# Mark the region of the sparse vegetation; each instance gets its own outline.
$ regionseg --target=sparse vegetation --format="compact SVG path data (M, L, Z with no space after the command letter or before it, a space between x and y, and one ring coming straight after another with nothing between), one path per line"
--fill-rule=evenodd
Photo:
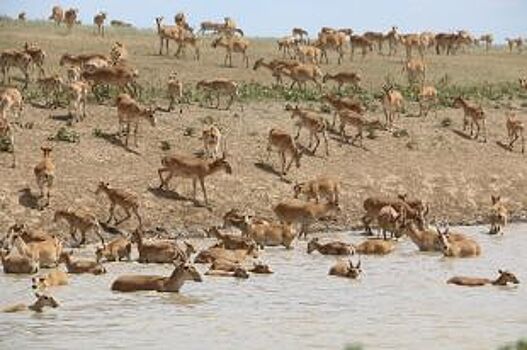
M48 137L49 142L50 141L59 141L71 143L76 143L80 142L80 137L79 133L74 130L70 128L64 127L60 127L56 133L55 135Z

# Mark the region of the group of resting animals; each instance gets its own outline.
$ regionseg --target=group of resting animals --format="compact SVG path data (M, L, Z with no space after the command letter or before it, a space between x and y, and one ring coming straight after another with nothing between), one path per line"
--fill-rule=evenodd
M139 263L172 263L176 266L170 276L146 275L126 275L116 278L111 286L112 291L127 292L146 290L162 292L178 292L186 280L201 282L203 278L190 260L196 249L187 241L179 242L175 239L144 238L145 233L136 207L131 209L125 201L112 200L109 222L113 219L118 224L130 217L129 210L135 210L140 226L129 235L113 227L119 236L107 243L101 234L98 220L87 211L75 210L56 210L54 220L64 219L69 225L72 238L77 241L76 232L80 230L82 237L79 246L85 243L87 232L94 231L99 237L103 246L96 249L94 260L74 258L71 252L64 251L61 239L38 229L31 229L25 225L13 225L2 241L1 259L4 273L35 274L41 268L56 268L61 262L65 264L67 272L56 269L32 278L32 287L37 290L35 303L29 305L19 304L4 308L3 312L16 312L26 310L41 312L47 306L55 308L60 304L48 293L48 288L68 285L68 274L90 273L96 275L107 273L102 261L113 262L131 259L132 245L136 244ZM216 237L217 243L198 252L194 258L194 264L210 264L210 268L204 275L249 278L249 272L257 274L269 274L273 272L267 264L253 260L259 256L259 248L282 245L289 250L295 238L306 234L309 224L339 210L338 197L338 185L333 179L324 177L294 186L295 198L305 196L309 204L307 212L298 199L277 204L273 209L280 222L274 222L233 209L224 214L224 227L212 227L207 230L208 237ZM375 220L384 238L370 238L356 245L340 241L320 242L318 238L311 239L307 244L307 254L316 251L324 255L348 256L339 260L329 269L329 275L358 279L362 272L360 258L355 265L349 257L355 254L366 254L384 255L393 251L401 235L407 235L420 251L441 251L444 256L461 258L480 256L481 248L475 240L463 234L438 227L431 229L426 223L430 207L420 199L408 199L406 195L400 195L396 198L368 197L363 204L366 213L362 219L367 232L372 234L371 225ZM465 286L473 286L518 284L520 280L511 272L500 270L497 279L456 276L449 279L447 283ZM489 216L491 234L502 234L508 218L508 212L499 196L492 196L492 205ZM113 212L117 204L129 214L123 220L117 221ZM302 224L302 230L298 235L292 226L296 223ZM225 232L229 227L239 229L241 234ZM98 190L107 192L108 184L100 183ZM120 191L121 199L130 197L126 191ZM254 264L248 269L247 264L251 259ZM387 238L388 231L392 239Z

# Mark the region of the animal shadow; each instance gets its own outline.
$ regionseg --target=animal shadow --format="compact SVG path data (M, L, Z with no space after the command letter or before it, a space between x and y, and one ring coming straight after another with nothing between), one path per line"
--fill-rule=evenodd
M35 195L32 193L30 188L25 188L19 191L20 195L19 196L19 204L27 208L32 209L42 209L40 205L39 204L39 199L40 197Z
M511 152L513 152L513 149L508 146L510 145L501 141L496 141L496 144L505 150Z
M66 122L71 125L72 120L72 116L70 114L67 114L63 115L51 115L50 118L57 121L61 121Z
M282 177L282 175L279 171L275 170L273 166L270 164L266 163L262 161L259 161L254 163L254 166L259 169L263 171L277 176Z
M452 128L452 132L463 138L467 140L472 140L472 137L464 132L459 130L453 129Z
M96 137L100 138L111 144L115 146L120 147L127 151L127 152L132 153L138 155L142 155L139 152L132 149L125 145L121 139L120 139L116 133L108 133L99 130L97 133Z
M149 187L148 190L150 192L155 196L161 198L184 202L188 202L192 203L195 207L204 208L212 212L212 208L192 198L185 196L181 195L175 191L171 190L162 189L158 187Z

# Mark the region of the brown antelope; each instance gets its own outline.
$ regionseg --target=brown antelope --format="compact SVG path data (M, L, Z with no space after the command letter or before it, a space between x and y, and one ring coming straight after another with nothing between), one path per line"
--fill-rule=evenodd
M346 135L345 128L347 125L351 125L357 129L357 134L353 137L352 144L354 144L358 139L360 148L364 147L363 146L363 131L365 128L370 130L374 129L378 129L380 130L384 128L381 121L377 120L369 120L359 113L355 111L348 109L341 109L337 111L340 121L339 131L343 142L347 142L350 138Z
M490 210L489 219L491 225L489 233L492 234L496 234L501 233L503 236L503 228L507 225L508 217L508 211L504 204L499 195L497 196L491 195L491 199L492 205Z
M192 33L186 30L182 30L175 36L170 38L175 41L178 45L178 49L175 55L176 57L180 57L180 56L185 54L186 47L192 47L194 50L194 59L199 62L200 58L200 46L201 42L199 38Z
M361 266L361 261L359 260L355 267L350 259L347 260L339 259L336 264L331 267L328 274L334 276L344 277L347 278L356 279L360 277L362 273Z
M129 261L131 260L132 248L132 244L128 238L122 237L118 237L106 245L98 248L95 252L95 257L97 262L101 262L103 258L107 261L120 261L125 259Z
M55 22L56 26L58 26L63 22L64 18L64 13L63 9L59 6L54 6L52 9L52 13L50 17L47 19L52 20Z
M50 203L50 193L53 186L54 181L55 177L55 166L51 158L52 147L44 146L41 149L43 153L43 159L35 166L34 171L36 181L40 191L40 198L45 198L46 202L44 206L48 206Z
M15 168L16 166L16 162L15 137L13 127L11 126L9 121L1 115L0 116L0 138L8 139L11 146L12 158L11 168Z
M269 265L259 262L254 262L252 268L248 269L248 271L253 273L256 274L272 274L274 273L270 267Z
M417 84L423 84L425 80L426 74L426 66L423 60L419 59L408 59L403 66L402 71L407 73L408 81L410 85Z
M62 251L62 242L56 238L49 240L37 242L30 242L26 243L21 237L15 237L13 244L21 255L27 256L38 263L39 267L46 268L55 267L59 262L59 258Z
M46 290L48 288L58 286L68 285L69 281L67 273L56 269L54 269L46 274L34 277L32 277L32 289L42 290Z
M323 50L318 47L313 46L309 45L299 45L294 47L295 53L295 57L302 63L307 63L316 64L320 62L320 58L323 54Z
M38 272L39 268L39 263L34 260L32 256L12 251L7 251L0 248L0 256L3 268L4 273L9 274L33 274Z
M318 238L314 238L308 242L307 247L307 253L310 254L314 251L318 251L321 255L354 255L354 250L351 244L346 243L338 241L334 241L322 244L320 243Z
M487 53L489 50L492 46L494 39L492 34L485 34L480 36L479 40L485 43L485 49Z
M242 30L236 27L236 23L231 19L229 17L225 17L223 23L219 23L207 21L201 22L200 27L199 33L203 35L207 32L211 32L230 37L237 33L243 36L244 34Z
M202 80L197 83L196 88L204 90L206 93L206 100L210 102L212 93L215 93L217 102L215 108L219 109L220 103L220 95L226 95L230 98L225 109L228 110L231 106L235 99L238 95L238 86L236 82L231 80L220 78L221 79L207 80Z
M238 266L239 267L236 267L231 271L220 270L210 269L206 272L205 271L205 275L209 276L224 277L232 277L244 279L248 279L249 275L246 269L242 267Z
M208 237L215 237L220 243L220 247L230 250L247 249L255 245L255 241L254 241L246 235L241 237L236 235L222 233L218 227L213 226L206 231Z
M351 53L351 59L353 60L354 53L356 48L361 50L362 59L364 59L368 52L374 51L373 50L373 45L372 41L368 40L368 39L361 36L355 35L351 35L350 37Z
M116 226L131 218L131 210L137 218L140 227L142 227L142 219L139 213L139 199L138 195L128 190L120 189L111 187L109 183L100 181L94 195L97 195L102 192L106 194L110 202L110 206L109 210L110 216L106 222L110 223L113 218L115 220ZM125 217L118 222L117 219L114 215L115 207L120 206L126 213Z
M276 80L276 84L279 85L282 83L282 78L281 67L291 67L300 64L297 60L284 60L274 59L266 63L263 58L259 58L255 63L253 67L254 70L258 70L259 67L264 67L271 71L272 75Z
M398 27L394 26L391 28L384 37L384 41L388 41L389 51L388 55L391 56L395 56L397 53L397 46L400 41L400 37L398 31Z
M330 50L334 50L338 54L338 58L337 63L340 65L344 57L344 46L347 41L348 36L351 35L351 32L343 31L339 31L331 33L319 33L318 39L313 45L321 49L320 62L324 57L327 65L329 62L327 51Z
M205 127L202 132L202 137L205 155L209 158L215 159L220 156L220 146L222 138L222 135L219 129L216 126L212 125L208 127Z
M463 131L465 131L470 123L470 135L472 138L473 132L473 128L476 124L476 134L474 135L474 139L478 139L481 130L483 134L483 141L486 142L487 141L486 120L486 116L481 106L477 106L470 104L465 100L461 97L457 97L453 103L453 108L462 108L464 112L463 127Z
M137 148L138 146L137 136L139 129L139 124L142 118L148 120L152 127L156 127L156 120L155 113L158 108L148 108L141 106L128 94L120 94L116 100L117 112L119 123L119 130L118 134L121 135L126 134L125 142L125 146L128 147L129 136L133 130L134 138L134 143Z
M178 79L176 71L170 74L167 84L167 93L169 100L169 105L167 109L169 112L173 110L175 105L181 103L183 99L183 85L182 81ZM182 113L182 109L180 107L180 114Z
M325 83L329 80L334 80L338 85L338 91L340 92L343 85L347 83L348 83L357 88L361 80L361 76L356 73L352 72L341 72L332 75L328 73L325 74L323 78L323 83Z
M340 110L348 109L353 111L359 114L363 114L365 111L364 107L359 103L354 100L347 98L340 98L333 94L324 94L321 99L322 101L330 104L335 110L334 116L332 124L332 128L335 128L336 120L337 115Z
M294 51L297 45L297 41L294 37L288 36L277 40L278 50L282 52L283 53L283 57L284 59L287 55L290 59L291 58L293 57L291 51Z
M10 87L0 89L0 118L7 119L7 113L11 111L13 115L17 120L20 119L24 106L23 101L23 97L19 90L11 87Z
M305 64L301 63L293 66L280 66L280 73L288 77L293 81L290 86L291 90L296 84L299 89L305 89L307 81L313 81L320 91L322 88L321 84L318 80L318 78L322 77L322 72L318 66L311 64Z
M105 274L106 270L103 265L95 261L87 260L73 260L71 257L72 253L62 252L60 256L59 263L65 263L68 273L75 274L79 274L88 273L96 275Z
M76 55L65 53L61 57L59 62L60 66L67 66L76 67L80 69L85 69L86 65L88 65L92 62L96 61L100 62L102 61L106 62L107 66L111 66L111 58L110 58L103 54L82 54Z
M415 48L417 50L421 59L424 58L424 47L421 36L418 34L405 34L399 36L399 41L403 44L405 48L406 55L407 61L413 57L412 53Z
M439 238L438 234L436 230L431 228L419 228L413 220L406 220L402 228L402 233L406 234L417 247L420 251L425 252L437 252L441 251L441 247L439 242ZM453 234L449 235L448 240L463 240L467 237L465 235L457 234Z
M104 23L106 19L107 15L105 12L100 12L93 17L93 22L94 24L97 28L97 34L102 36L103 38L104 36Z
M520 85L523 89L527 90L527 78L519 78L519 83Z
M518 53L521 53L523 48L523 38L519 37L517 38L507 38L505 39L508 45L509 51L511 53L512 53L514 48L515 46L518 50Z
M270 130L268 137L267 154L267 159L269 159L270 155L273 150L277 151L281 159L281 175L286 175L294 161L298 169L300 166L300 160L303 154L296 144L292 136L288 133L284 131L279 129L274 128ZM286 155L290 155L291 159L288 165L286 167Z
M74 8L71 8L64 12L64 21L66 25L66 26L70 32L75 24L77 23L78 9Z
M385 241L387 237L386 233L389 232L391 233L391 237L396 237L400 236L400 229L404 223L405 215L405 211L399 212L390 205L381 208L377 216L377 219L379 227L382 231Z
M51 235L40 229L33 229L29 228L27 224L15 224L9 228L9 232L8 235L13 235L13 239L18 235L25 243L36 242L51 241L56 238L52 235Z
M393 125L395 120L399 118L401 110L404 108L404 99L401 93L390 86L389 87L383 86L384 94L382 101L383 110L386 120L386 127L390 129Z
M170 263L174 261L180 261L182 262L187 261L194 249L190 244L187 244L188 251L186 252L181 249L177 244L175 240L155 240L145 241L141 230L138 229L134 231L133 230L131 243L136 243L139 254L139 259L137 260L141 263Z
M373 196L364 200L363 207L366 210L366 214L361 219L365 227L366 232L370 234L372 233L370 226L371 222L377 219L381 209L387 206L391 206L393 208L404 217L416 221L422 228L425 224L425 218L428 213L428 207L420 200L410 204L403 199L399 198L389 198L377 196Z
M202 159L192 155L182 154L175 154L163 157L161 161L162 167L158 171L161 183L159 189L168 188L169 182L174 176L192 179L193 185L193 198L196 202L196 185L199 179L206 206L208 206L208 199L205 186L205 178L218 172L223 170L228 174L232 174L232 169L230 164L225 158L225 154L220 158L212 160L213 159ZM164 179L163 177L163 173L169 173Z
M127 49L126 48L122 42L118 41L117 41L112 44L112 46L110 52L110 58L113 65L119 64L127 61L128 55Z
M523 121L517 119L516 114L512 113L507 114L506 126L508 138L509 145L509 149L512 151L514 143L519 139L520 139L522 147L522 153L524 153L525 147L524 130L524 126Z
M61 218L67 222L70 229L70 234L73 239L78 242L79 246L85 244L86 240L86 233L92 229L101 241L103 245L105 244L104 239L101 234L101 228L98 222L96 217L91 212L86 209L80 209L76 210L71 208L64 210L56 210L54 216L54 222L58 222ZM80 231L82 239L79 243L76 236L76 231Z
M308 32L302 28L296 27L292 29L292 37L298 40L298 42L303 43L307 43L308 39Z
M433 86L422 86L420 92L418 96L419 106L419 116L426 117L432 108L437 102L437 89Z
M469 277L461 276L456 276L451 278L447 280L447 284L453 284L461 286L477 287L487 285L501 286L505 286L509 283L515 284L519 284L520 282L516 276L513 273L499 269L498 272L499 276L494 280L486 278Z
M125 89L132 95L136 95L138 86L136 80L138 76L137 70L131 68L126 66L113 66L109 67L102 67L95 69L82 71L81 78L85 80L92 86L92 92L97 85L105 84L115 86L122 90Z
M25 42L24 47L24 52L30 56L31 56L32 61L31 63L39 69L39 76L41 77L45 75L44 68L43 68L46 55L45 51L42 50L36 43L28 44L28 42Z
M34 293L37 299L34 303L29 305L23 304L18 304L7 307L1 310L5 313L12 313L24 311L33 311L37 313L42 313L45 307L57 308L59 305L57 301L51 296L46 294Z
M327 132L327 124L325 120L314 111L306 109L302 109L297 106L293 107L287 103L285 110L291 112L291 119L298 118L295 124L297 127L297 132L295 136L295 142L300 136L301 128L306 128L309 132L309 143L308 148L312 154L315 154L317 149L320 144L320 139L319 134L321 134L325 144L325 152L326 156L329 156L329 150ZM313 142L313 138L315 141L314 147L311 149Z
M225 48L226 52L224 60L224 65L229 67L233 67L232 60L232 53L240 53L242 56L242 62L244 62L247 69L249 66L249 59L247 55L247 50L249 46L249 41L243 38L235 37L227 37L221 36L213 41L211 45L214 48L221 47Z
M111 20L110 23L111 26L113 27L130 28L134 26L130 23L119 20Z
M175 269L169 277L166 277L154 275L127 275L118 277L112 284L111 291L130 292L148 290L153 290L159 292L179 292L185 281L202 282L202 279L197 269L192 265L188 263L183 263L175 265Z
M221 260L228 261L232 263L242 263L248 258L258 258L258 249L254 244L247 249L241 249L231 250L223 248L217 247L211 247L207 249L200 251L194 260L194 263L212 263L217 260Z
M385 255L393 251L395 247L395 242L383 239L368 239L357 245L353 245L353 248L356 253L366 255Z
M17 20L21 22L25 22L26 20L26 12L20 12L17 16Z
M324 216L334 212L341 212L338 203L320 203L306 202L298 200L288 200L278 204L272 209L280 221L287 224L294 224L299 223L301 226L299 233L300 238L303 234L306 238L311 224Z
M436 226L439 240L439 245L445 257L473 257L481 255L481 249L477 242L470 238L466 237L460 240L453 240L449 239L450 234L448 226L443 232Z
M4 85L5 85L11 82L11 78L9 74L9 71L11 67L17 68L23 73L24 77L24 83L23 88L26 89L29 83L29 68L32 63L32 59L30 55L22 51L16 50L5 50L0 52L0 67L2 71Z
M66 91L68 92L69 102L70 102L69 109L70 114L77 123L84 120L86 116L86 106L88 95L90 89L90 85L83 81L74 81L66 84Z
M333 177L327 176L322 176L315 179L306 182L296 183L293 189L294 193L294 198L297 198L301 195L305 196L307 200L315 199L316 203L320 203L320 197L323 196L329 201L327 202L339 203L340 181Z

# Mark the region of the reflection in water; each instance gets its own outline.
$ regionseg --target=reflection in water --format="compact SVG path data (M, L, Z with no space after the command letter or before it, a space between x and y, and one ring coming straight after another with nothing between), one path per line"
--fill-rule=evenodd
M527 261L524 257L527 242L522 236L525 225L510 227L504 237L493 237L483 234L481 227L463 229L481 244L483 252L481 257L473 259L447 259L433 253L419 253L410 240L403 240L390 255L382 257L362 256L362 266L365 273L359 282L326 275L335 258L306 253L306 241L296 242L295 249L267 248L262 258L276 272L272 275L252 275L247 281L204 276L204 283L186 282L180 294L162 294L154 292L122 293L109 291L112 281L120 274L171 274L171 265L146 265L135 263L114 263L106 265L109 273L103 276L73 275L69 286L55 288L53 294L61 304L60 308L40 314L0 314L0 349L33 347L44 349L88 348L123 348L146 347L163 348L177 340L177 346L182 348L247 349L274 349L279 342L281 348L323 348L342 349L348 343L360 343L370 349L424 349L443 348L488 349L527 335L527 293L524 286L467 288L445 284L446 280L453 275L462 275L495 278L498 268L513 270L522 282L526 279ZM0 274L0 306L18 302L30 302L33 297L29 277ZM321 235L356 242L363 238L347 234ZM202 247L210 243L195 242ZM201 265L200 269L203 273L207 267Z

